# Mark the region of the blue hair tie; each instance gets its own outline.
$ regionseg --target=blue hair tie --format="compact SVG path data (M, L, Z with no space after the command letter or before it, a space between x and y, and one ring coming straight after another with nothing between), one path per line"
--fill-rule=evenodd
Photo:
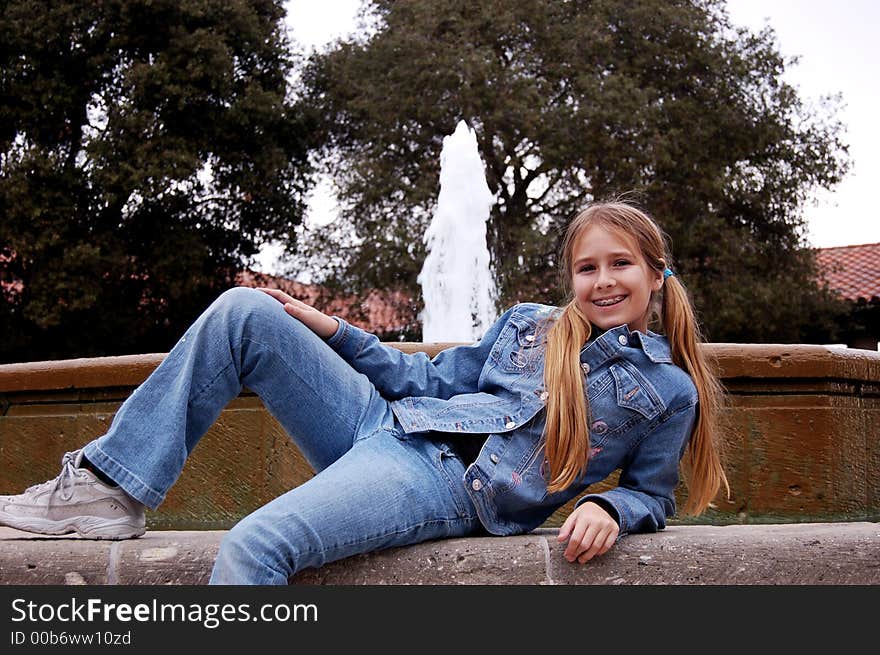
M665 281L668 277L674 276L675 274L671 269L667 268L663 271L663 275Z

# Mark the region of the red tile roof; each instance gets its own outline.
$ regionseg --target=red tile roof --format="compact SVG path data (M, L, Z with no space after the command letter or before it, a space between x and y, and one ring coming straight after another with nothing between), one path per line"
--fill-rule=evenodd
M241 286L278 288L328 314L338 316L357 326L379 335L400 332L407 328L412 329L417 326L416 312L411 298L401 291L389 290L373 290L361 296L334 293L323 286L304 284L287 278L249 271L243 271L236 276L236 283Z
M861 299L870 300L880 298L880 243L867 244L817 249L817 260L824 279L828 282L830 288L836 290L846 299L855 301Z

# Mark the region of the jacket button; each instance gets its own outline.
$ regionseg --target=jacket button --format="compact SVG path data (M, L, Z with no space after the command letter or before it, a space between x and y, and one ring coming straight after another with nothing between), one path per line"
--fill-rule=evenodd
M590 367L588 363L582 363L581 366L585 374L588 374L590 371Z
M627 345L628 343L628 337L625 335L621 334L620 336L619 334L618 340L621 345Z
M509 429L516 427L516 423L513 421L508 421L505 425L506 428Z
M497 464L499 462L499 458L497 454L494 453L490 455L490 459L492 462Z
M529 342L533 342L535 340L535 336L532 334L528 334L530 335L526 335L525 339Z
M549 396L549 392L545 391L543 391L540 395L540 400L545 401Z
M472 489L476 491L477 491L481 490L482 486L482 482L478 479L474 479L471 485Z

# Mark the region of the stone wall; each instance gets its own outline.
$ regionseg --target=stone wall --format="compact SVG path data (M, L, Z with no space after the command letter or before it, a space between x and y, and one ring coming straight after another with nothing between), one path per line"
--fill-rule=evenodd
M712 524L880 520L880 352L796 345L709 344L706 351L716 361L727 395L723 418L723 443L732 497L719 498L715 507L699 518L677 520ZM156 354L0 365L0 494L18 493L28 485L57 476L61 456L104 432L123 399L160 363L164 355ZM227 529L245 514L312 476L311 468L255 395L247 391L231 402L191 456L183 474L159 510L148 514L149 529ZM422 350L432 355L450 344L388 344L408 352ZM565 505L544 526L557 527L571 509ZM686 493L683 485L678 493L681 507ZM612 479L596 489L613 485Z

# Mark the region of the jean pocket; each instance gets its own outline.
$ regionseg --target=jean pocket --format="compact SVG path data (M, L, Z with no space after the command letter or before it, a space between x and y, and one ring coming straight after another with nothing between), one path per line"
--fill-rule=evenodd
M464 466L462 460L444 445L440 445L436 458L436 465L448 486L450 495L455 505L457 517L466 518L471 516L467 509L468 503L464 496Z
M393 436L400 441L407 441L411 439L412 435L405 432L401 427L396 427L394 428L383 428L383 430L389 433Z

